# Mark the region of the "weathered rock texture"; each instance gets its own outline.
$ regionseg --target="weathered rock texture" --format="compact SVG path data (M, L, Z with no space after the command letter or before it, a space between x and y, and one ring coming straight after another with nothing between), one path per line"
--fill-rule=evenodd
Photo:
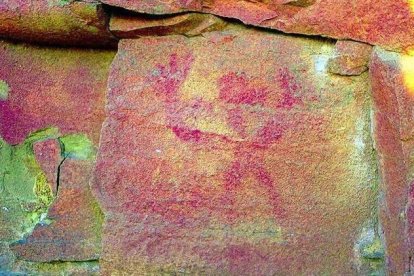
M352 39L382 46L389 49L400 50L408 49L414 47L414 5L412 1L400 0L391 1L387 0L336 0L294 1L278 0L270 1L228 0L224 1L218 0L202 0L188 1L162 0L150 1L134 0L130 1L118 0L100 0L104 3L143 13L154 14L168 14L186 11L195 11L215 14L224 17L238 19L247 24L279 30L284 32L327 36L342 39Z
M112 52L100 51L47 49L19 44L13 44L1 42L0 47L0 79L7 83L9 92L7 99L0 101L0 134L9 144L19 144L31 132L51 126L58 127L62 134L81 132L87 134L94 143L98 144L101 125L104 118L104 112L105 96L108 68L113 56Z
M2 0L0 3L0 37L10 38L23 41L50 44L80 46L90 46L111 47L116 45L115 38L111 35L106 26L108 18L101 5L96 1L55 0L39 0L33 1L11 0Z
M412 183L414 179L414 164L413 160L414 148L413 138L414 122L412 116L414 108L414 88L413 84L414 76L414 57L400 55L377 48L373 54L370 68L371 82L375 107L375 131L376 147L378 152L382 185L382 201L381 216L387 248L387 259L389 270L397 275L413 270L413 261L414 213L413 202L414 196Z
M209 32L224 29L226 25L226 22L218 17L207 14L196 14L198 13L174 15L167 17L142 16L138 17L130 14L114 13L111 17L109 26L110 30L116 37L123 38L136 38L144 36L152 36L156 34L160 36L167 35L181 34L190 37L200 35L205 32Z
M16 42L0 41L0 275L303 275L412 275L414 268L414 98L414 1L410 0L260 0L142 0L0 0L0 38ZM104 49L118 47L116 54ZM31 46L22 42L44 45Z
M0 195L1 213L0 237L4 246L0 252L3 257L2 267L24 271L28 266L21 262L18 269L12 262L14 257L24 260L41 262L62 261L86 261L98 259L101 251L101 235L102 215L89 188L89 180L91 175L102 122L104 118L104 104L106 92L106 82L110 63L113 57L113 52L66 49L50 49L0 42L0 78L7 86L7 97L0 101L0 133L2 137L0 171L2 191ZM42 271L41 267L33 267L27 272ZM39 132L34 132L39 129L44 129Z
M376 181L369 127L369 92L367 74L352 78L335 77L327 74L326 62L333 53L333 45L327 42L262 33L241 28L206 34L202 37L189 39L178 36L122 40L110 73L107 118L103 126L94 184L94 189L106 215L101 263L104 274L119 273L187 273L247 275L261 275L309 273L355 273L360 267L354 250L364 226L372 226L376 203L375 193Z

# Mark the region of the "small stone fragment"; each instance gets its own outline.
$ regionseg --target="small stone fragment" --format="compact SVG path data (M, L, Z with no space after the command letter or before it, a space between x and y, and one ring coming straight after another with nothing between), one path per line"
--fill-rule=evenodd
M227 24L228 23L218 17L213 15L205 14L206 15L201 15L203 16L203 20L193 29L185 33L185 35L190 36L194 36L199 35L206 32L216 31L224 29Z
M44 141L44 140L57 138L59 135L59 129L55 127L48 127L50 128L46 128L35 131L29 134L25 140L26 143L33 143L39 141Z
M328 68L329 72L335 74L348 76L352 76L359 75L367 70L371 52L372 52L372 46L364 43L354 41L346 40L342 40L336 42L335 49L335 56L331 58L328 62Z

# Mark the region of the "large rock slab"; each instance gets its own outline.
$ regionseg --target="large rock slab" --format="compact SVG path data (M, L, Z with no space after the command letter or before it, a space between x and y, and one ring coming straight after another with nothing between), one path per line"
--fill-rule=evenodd
M89 188L89 181L93 163L87 161L69 160L64 161L60 169L60 188L58 196L49 208L46 219L35 227L32 234L26 239L11 246L12 251L16 254L19 259L40 262L65 261L85 261L98 259L101 251L101 234L102 216L98 206L92 198L91 192Z
M386 0L338 0L296 1L282 0L266 1L230 0L226 1L210 0L204 1L200 0L190 1L166 1L162 0L150 1L135 0L131 1L115 0L100 0L104 3L143 13L156 14L168 14L186 11L194 11L210 13L225 17L238 19L247 24L280 30L284 32L327 36L342 39L351 39L369 43L400 51L414 46L414 6L411 1L401 0L390 1Z
M413 158L414 150L414 121L412 115L414 111L414 57L401 55L376 48L371 59L370 72L375 114L375 138L379 161L382 200L380 217L387 246L387 260L389 271L395 275L402 275L411 271L414 266L413 258L414 240L414 195L413 191L414 169L414 162Z
M0 242L4 242L4 249L0 253L8 258L8 270L17 269L10 254L14 253L19 259L34 261L73 261L96 260L100 253L100 240L101 214L89 188L89 180L94 163L94 152L98 144L101 126L105 116L104 111L107 76L114 53L109 51L46 48L0 42L0 79L6 92L0 103L0 142L0 209ZM8 251L9 244L17 242L12 248L12 252Z
M107 29L107 23L108 19L100 3L96 1L53 0L40 0L32 1L10 0L2 0L0 3L0 37L29 42L70 46L107 47L115 47L116 43L115 39Z
M28 134L34 131L51 126L58 127L62 134L75 133L85 133L97 145L101 126L104 116L105 94L109 65L115 53L109 51L99 51L34 47L23 44L15 44L0 42L0 79L8 86L8 97L4 100L0 100L0 135L7 142L12 145L21 143Z
M190 39L180 36L153 37L127 40L121 40L118 53L111 67L106 121L103 126L93 185L93 189L104 211L102 270L103 275L183 273L246 275L349 274L381 271L381 254L370 254L374 245L381 246L375 222L377 200L375 166L370 134L370 100L367 73L353 78L327 74L327 61L334 53L334 45L329 42L290 37L240 28L234 28L225 32L212 32Z

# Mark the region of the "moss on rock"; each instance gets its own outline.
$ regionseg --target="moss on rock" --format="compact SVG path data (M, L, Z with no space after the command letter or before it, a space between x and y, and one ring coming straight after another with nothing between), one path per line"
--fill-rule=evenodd
M0 100L7 100L10 89L8 85L5 81L1 80L0 81Z
M95 154L95 149L91 140L84 134L71 134L58 138L62 148L63 157L68 158L83 160L85 160L93 158Z

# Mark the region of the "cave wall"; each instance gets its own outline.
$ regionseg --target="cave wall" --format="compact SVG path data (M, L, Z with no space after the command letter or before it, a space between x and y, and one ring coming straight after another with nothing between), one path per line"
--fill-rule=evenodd
M414 4L410 1L277 0L269 1L144 1L4 0L0 7L0 274L13 275L340 275L410 275L414 261L414 154L413 133L414 81Z

